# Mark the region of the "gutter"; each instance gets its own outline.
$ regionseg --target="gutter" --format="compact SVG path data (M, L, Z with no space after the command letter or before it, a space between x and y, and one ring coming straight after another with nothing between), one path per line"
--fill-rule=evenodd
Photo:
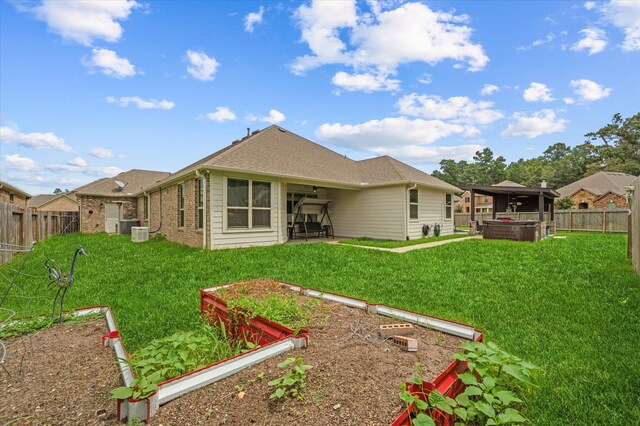
M207 249L207 218L206 214L207 208L206 210L207 204L207 179L209 175L209 171L205 171L203 175L202 170L196 169L195 172L195 176L202 179L203 183L203 225L202 232L203 236L202 243L202 249Z

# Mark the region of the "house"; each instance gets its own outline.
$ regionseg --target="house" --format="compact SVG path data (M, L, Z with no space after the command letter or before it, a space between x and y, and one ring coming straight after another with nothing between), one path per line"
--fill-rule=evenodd
M580 209L603 208L628 208L628 204L625 192L626 187L632 185L636 177L628 174L616 172L598 172L558 189L558 193L563 197L570 197L574 203L574 207Z
M453 194L460 189L388 156L355 161L273 124L262 131L257 131L188 166L146 189L144 197L150 208L149 226L170 240L193 246L213 249L285 243L291 236L297 222L308 222L331 227L334 235L349 237L367 236L372 238L400 240L422 238L423 225L439 224L443 235L453 234ZM301 216L296 208L302 199L315 202L317 210L305 210ZM322 215L322 206L327 206L331 221Z
M20 208L27 208L27 202L32 196L25 192L5 182L0 181L0 201L10 203Z
M148 207L143 196L143 189L170 175L170 173L166 172L133 169L122 173L112 178L102 178L74 190L80 205L80 233L94 233L98 232L117 233L121 231L121 221L131 221L130 225L144 224L148 213Z
M74 194L70 193L71 194L64 194L54 195L44 194L35 196L27 201L27 207L35 209L38 211L71 212L75 212L79 211L79 203Z
M493 197L489 195L475 194L475 213L492 213L493 209ZM462 201L462 213L471 213L471 194L469 190L467 190L461 195ZM501 182L491 186L523 187L523 185L507 180Z

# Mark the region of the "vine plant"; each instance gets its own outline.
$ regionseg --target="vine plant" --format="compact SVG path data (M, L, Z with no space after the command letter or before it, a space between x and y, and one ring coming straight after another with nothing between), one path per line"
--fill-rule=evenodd
M446 396L436 390L425 392L422 376L422 368L418 366L418 375L410 378L409 382L417 386L419 390L413 393L403 383L400 398L406 403L407 411L413 403L415 416L411 420L411 424L417 426L436 426L433 418L436 411L454 416L456 426L520 424L529 422L519 410L525 405L518 395L532 386L536 386L534 373L539 367L501 350L493 343L471 342L461 346L467 352L454 355L454 359L468 362L468 370L457 377L466 385L465 390L454 399Z

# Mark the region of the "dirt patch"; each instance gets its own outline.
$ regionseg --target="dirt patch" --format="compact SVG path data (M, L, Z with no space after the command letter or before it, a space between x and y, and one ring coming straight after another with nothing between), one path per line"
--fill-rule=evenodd
M252 367L226 379L184 396L163 406L154 420L154 424L189 425L247 424L282 425L300 424L311 425L343 424L374 425L390 424L404 408L398 398L401 383L416 373L415 364L420 363L425 369L424 377L430 380L434 378L448 366L463 339L420 327L410 336L419 340L419 351L406 352L389 342L372 336L368 339L363 338L367 330L373 330L380 324L390 324L398 321L332 302L322 301L314 311L308 348L289 352ZM285 372L276 366L287 357L303 357L304 363L314 366L307 374L307 384L302 401L290 399L270 402L269 395L275 390L266 383L280 376ZM270 291L283 291L280 283L268 280L256 280L225 290L224 298L247 293L258 297Z
M101 319L82 324L62 324L30 336L3 340L8 350L4 365L10 374L0 368L0 424L25 425L111 425L116 422L116 402L110 398L110 389L122 385L113 350L101 347L101 335L107 334L108 330L105 320Z

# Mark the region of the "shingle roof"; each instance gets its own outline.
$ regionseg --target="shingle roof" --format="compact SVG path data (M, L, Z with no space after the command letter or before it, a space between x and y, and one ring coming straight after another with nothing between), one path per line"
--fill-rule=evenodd
M112 178L102 178L74 190L78 195L111 196L117 197L128 196L135 196L142 192L147 188L170 175L170 173L166 172L133 169L122 173ZM116 184L116 180L126 184L122 189Z
M41 194L30 198L27 202L27 207L32 208L37 208L57 198L61 197L65 197L69 198L75 202L75 195L67 194L57 194L59 195L51 194Z
M491 186L498 186L517 187L525 187L525 186L515 182L507 180L505 180L503 181L498 183Z
M565 186L557 190L561 196L571 196L582 188L598 196L602 195L608 192L612 192L622 196L625 194L625 187L631 185L636 177L624 173L614 172L598 172Z
M29 198L32 196L31 195L27 193L12 185L2 181L0 181L0 188L4 188L6 191L15 193L15 194L20 196L24 198Z
M170 181L174 178L202 167L237 170L323 182L359 186L379 184L411 182L458 192L456 187L429 175L390 157L386 156L367 160L355 161L278 126L272 125L263 130L232 144L178 171L164 181Z

